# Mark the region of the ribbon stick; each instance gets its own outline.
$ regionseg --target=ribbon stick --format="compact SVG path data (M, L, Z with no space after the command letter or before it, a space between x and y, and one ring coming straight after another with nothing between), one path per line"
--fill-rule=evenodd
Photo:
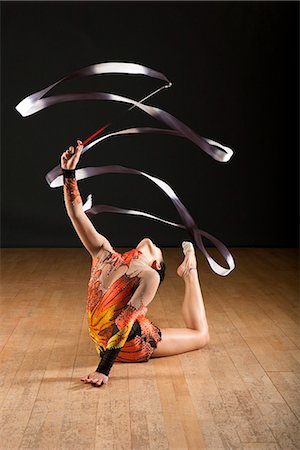
M82 142L83 147L84 146L89 142L92 140L105 129L110 125L112 124L109 124L111 123L107 124L98 130L90 136L83 141L85 142Z
M201 136L169 113L159 108L140 103L162 89L170 87L172 83L162 74L147 67L131 63L123 63L111 62L93 65L70 74L50 86L27 97L16 106L17 111L24 117L31 115L49 106L67 101L86 100L109 100L132 104L131 109L137 107L158 120L170 126L170 129L143 127L129 128L112 132L93 140L97 136L112 124L106 124L90 136L84 140L82 154L89 150L94 146L113 136L117 136L143 133L175 135L186 138L194 143L214 159L220 162L227 162L234 153L230 148L210 139ZM117 165L113 166L91 167L76 169L76 176L78 180L109 173L121 173L141 175L149 179L165 192L176 208L182 220L183 224L168 221L144 212L135 210L128 210L108 205L100 205L92 206L92 198L91 193L83 206L86 215L93 215L103 212L110 212L132 214L147 217L165 223L169 225L186 229L193 237L199 250L203 253L213 271L218 274L224 276L228 275L235 267L234 259L226 247L218 239L198 228L193 218L170 186L162 180L139 170ZM139 101L111 93L96 92L84 93L75 93L44 97L53 87L64 81L79 77L106 73L121 73L145 75L169 82ZM229 269L220 266L208 253L203 244L201 234L213 243L228 263ZM46 174L46 179L51 188L63 186L62 168L58 165Z

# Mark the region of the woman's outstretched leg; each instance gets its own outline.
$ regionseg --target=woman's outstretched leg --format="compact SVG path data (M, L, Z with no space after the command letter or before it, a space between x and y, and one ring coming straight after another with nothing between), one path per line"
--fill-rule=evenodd
M185 284L185 291L182 309L183 317L187 328L161 328L162 339L158 344L151 357L157 357L174 355L202 348L209 342L209 333L205 310L197 269L197 264L195 252L192 244L184 241L182 245L185 256L184 260L178 268L177 273L183 280Z

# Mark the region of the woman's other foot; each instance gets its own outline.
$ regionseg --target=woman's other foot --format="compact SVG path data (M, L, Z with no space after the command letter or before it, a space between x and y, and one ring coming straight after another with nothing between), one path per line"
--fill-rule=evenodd
M194 247L192 243L188 241L183 241L182 244L183 252L185 256L184 260L183 261L177 269L177 273L180 277L184 278L193 270L197 270L197 264L195 252Z

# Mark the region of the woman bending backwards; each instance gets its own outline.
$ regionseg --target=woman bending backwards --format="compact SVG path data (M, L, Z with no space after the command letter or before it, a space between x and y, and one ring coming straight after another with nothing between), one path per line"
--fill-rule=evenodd
M91 275L88 284L88 296L86 309L90 335L101 361L95 371L82 378L83 382L98 386L108 383L108 376L114 362L142 362L154 357L170 356L202 348L209 342L209 334L204 305L198 277L196 257L192 242L182 242L184 260L177 269L177 274L184 280L185 290L182 313L187 328L159 328L146 317L147 307L153 299L165 274L165 267L162 251L147 237L141 240L136 247L122 254L115 251L106 237L98 233L84 211L82 202L75 175L75 170L83 147L82 142L78 140L76 150L72 146L61 155L61 165L64 181L63 191L66 209L72 223L80 239L92 257Z

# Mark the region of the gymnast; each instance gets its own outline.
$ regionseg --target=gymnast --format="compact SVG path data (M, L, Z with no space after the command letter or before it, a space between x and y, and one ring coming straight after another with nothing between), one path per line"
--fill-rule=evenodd
M82 243L90 254L92 259L91 274L89 279L86 311L90 336L95 346L100 362L95 371L80 379L85 383L90 383L94 386L100 386L108 383L109 372L115 362L145 362L154 357L170 356L202 348L209 343L209 333L204 304L198 276L196 256L192 242L183 241L182 246L184 259L177 269L177 275L181 277L185 284L185 291L182 312L186 328L160 328L146 317L147 307L154 298L158 288L165 276L165 265L162 250L147 236L139 242L136 247L122 254L114 250L107 238L97 232L84 210L76 179L75 170L83 148L82 142L78 139L76 149L72 145L61 155L60 162L64 180L63 191L66 211Z

